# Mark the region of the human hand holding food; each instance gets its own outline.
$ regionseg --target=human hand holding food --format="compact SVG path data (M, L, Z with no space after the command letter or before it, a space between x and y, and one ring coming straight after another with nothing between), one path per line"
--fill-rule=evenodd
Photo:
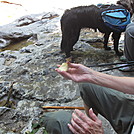
M95 72L93 70L81 64L77 64L68 62L67 61L68 67L67 71L61 70L60 68L62 65L58 68L55 70L64 77L68 79L72 80L76 82L85 82L89 80L90 79L92 79L90 77L92 76L92 72Z

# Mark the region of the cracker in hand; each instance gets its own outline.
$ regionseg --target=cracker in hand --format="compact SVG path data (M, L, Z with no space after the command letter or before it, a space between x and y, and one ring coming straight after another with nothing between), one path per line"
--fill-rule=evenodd
M68 68L68 63L62 63L62 64L59 68L60 71L67 71L69 67Z

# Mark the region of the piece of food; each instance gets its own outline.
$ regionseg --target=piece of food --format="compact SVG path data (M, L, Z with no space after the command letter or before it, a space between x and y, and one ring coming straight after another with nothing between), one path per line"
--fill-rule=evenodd
M62 64L59 68L60 71L67 71L68 69L68 64L66 63L62 63Z
M68 57L70 58L66 58L66 62L71 62L72 61L72 57Z

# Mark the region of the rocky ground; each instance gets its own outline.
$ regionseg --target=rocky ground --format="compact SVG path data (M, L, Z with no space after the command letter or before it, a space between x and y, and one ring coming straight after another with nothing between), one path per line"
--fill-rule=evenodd
M38 123L38 119L47 112L41 107L50 105L55 106L83 106L81 98L80 99L78 84L71 81L65 79L58 74L55 70L58 64L65 62L65 55L60 52L61 33L60 26L60 18L61 16L56 13L50 12L44 12L40 14L35 14L22 17L11 23L0 27L0 69L0 134L28 134L33 130L32 125L34 122ZM111 51L105 51L102 46L102 34L88 29L83 29L80 36L79 40L74 47L74 51L72 53L74 62L83 64L87 66L95 64L104 63L108 63L119 62L119 57L115 55L115 53L113 50L112 41L110 40ZM107 120L100 116L98 118L102 119L104 128L106 134L116 134L112 128ZM104 72L108 74L120 76L134 76L134 73L125 73L118 71L118 69L113 70ZM100 71L100 70L109 68L111 67L93 67L94 70ZM43 127L38 128L36 134L43 134ZM120 48L123 49L123 38L121 38L120 43Z

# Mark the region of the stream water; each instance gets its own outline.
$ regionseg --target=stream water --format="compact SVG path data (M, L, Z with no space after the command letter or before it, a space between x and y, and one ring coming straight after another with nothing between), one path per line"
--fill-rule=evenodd
M18 51L22 48L32 44L34 43L31 41L24 40L22 41L21 41L17 43L12 43L4 48L0 49L0 52L3 51L7 50Z

